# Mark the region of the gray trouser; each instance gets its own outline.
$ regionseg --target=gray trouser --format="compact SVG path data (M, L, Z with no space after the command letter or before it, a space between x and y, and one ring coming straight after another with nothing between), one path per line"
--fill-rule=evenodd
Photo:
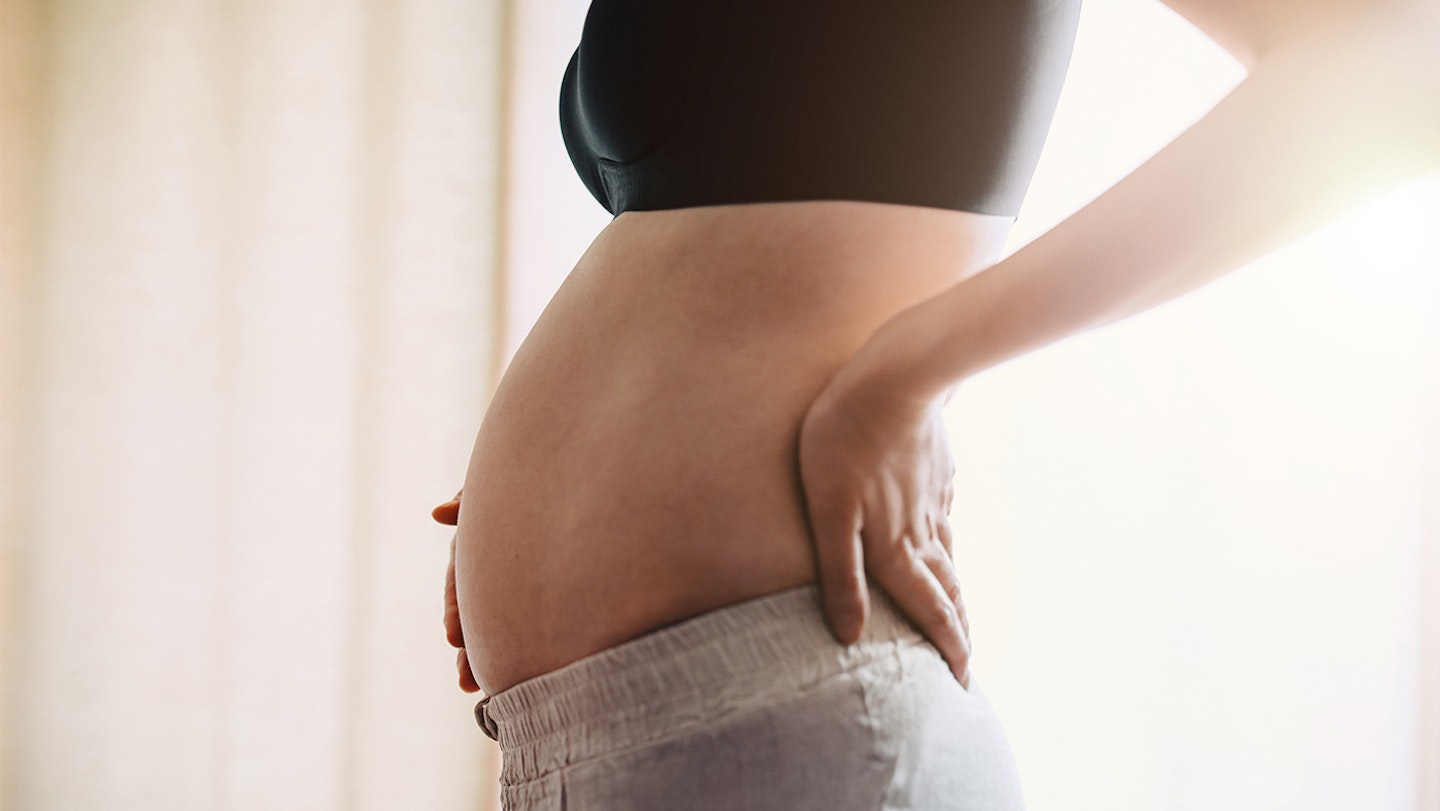
M823 622L817 587L805 586L722 608L614 647L496 694L477 707L477 719L502 748L502 800L504 809L547 811L710 809L768 811L902 809L1000 811L1024 808L1017 771L1001 725L973 680L968 692L957 683L938 654L879 592L872 591L872 613L861 641L845 648L834 641Z

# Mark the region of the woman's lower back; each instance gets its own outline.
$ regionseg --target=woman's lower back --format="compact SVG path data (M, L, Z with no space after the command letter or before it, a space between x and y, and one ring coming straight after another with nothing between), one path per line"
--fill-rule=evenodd
M510 364L485 415L465 481L456 556L457 589L468 654L480 685L490 694L659 628L728 605L810 582L816 578L795 462L795 438L805 411L836 369L889 317L995 261L1011 221L1007 218L884 204L829 201L746 205L623 214L600 234L557 293Z

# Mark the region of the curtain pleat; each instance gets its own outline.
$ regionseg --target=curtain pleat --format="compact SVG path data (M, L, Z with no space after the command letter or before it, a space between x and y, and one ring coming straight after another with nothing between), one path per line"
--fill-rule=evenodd
M4 433L6 797L13 808L476 808L494 777L493 752L481 746L442 637L440 600L448 537L428 520L428 509L457 488L495 373L499 276L500 2L288 0L175 3L162 1L6 3Z

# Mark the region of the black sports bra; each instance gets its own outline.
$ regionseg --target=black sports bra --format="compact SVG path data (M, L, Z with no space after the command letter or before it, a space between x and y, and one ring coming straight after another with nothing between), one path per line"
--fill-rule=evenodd
M1014 216L1033 176L1070 60L1081 0L592 0L581 40L566 70L560 97L561 128L572 161L589 190L611 213L765 201L843 199L898 203Z

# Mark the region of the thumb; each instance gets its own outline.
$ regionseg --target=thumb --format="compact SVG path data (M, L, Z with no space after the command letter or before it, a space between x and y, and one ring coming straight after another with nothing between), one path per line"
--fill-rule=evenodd
M458 526L458 521L461 493L457 493L454 498L433 508L431 514L433 519L439 523L451 526Z

